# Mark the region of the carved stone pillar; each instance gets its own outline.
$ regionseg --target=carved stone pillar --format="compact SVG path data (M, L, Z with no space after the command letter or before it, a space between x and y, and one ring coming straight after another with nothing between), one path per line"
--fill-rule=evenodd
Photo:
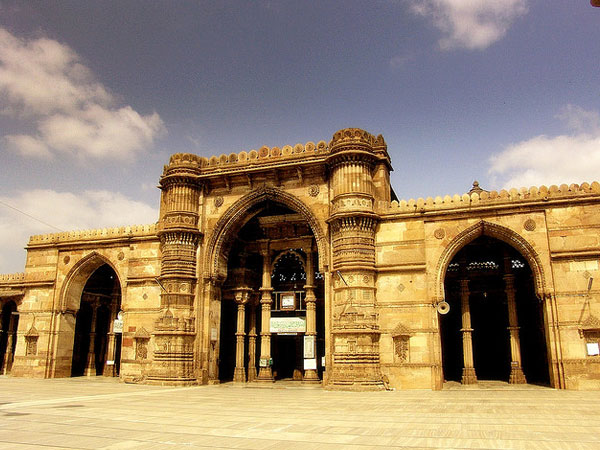
M257 376L256 361L256 340L257 336L256 323L256 300L253 298L249 304L250 320L249 318L248 360L249 358L248 366L248 370L247 377L249 382L255 381Z
M504 278L509 320L509 325L508 329L510 334L511 364L509 383L514 384L526 384L526 379L522 369L521 359L520 344L519 330L516 306L515 298L514 275L510 273L505 273ZM508 272L510 269L510 258L505 258L505 266Z
M96 364L95 345L97 312L99 305L96 301L91 305L92 309L92 315L90 331L89 338L89 347L87 357L86 366L84 372L84 376L96 376L97 374Z
M116 340L114 330L114 322L117 316L117 308L116 303L113 298L111 306L110 318L109 327L109 332L107 335L107 343L106 360L103 372L103 376L108 377L112 377L116 376L116 363L115 359L116 351ZM112 360L112 365L107 363Z
M270 324L272 301L271 272L271 253L267 243L261 252L263 259L263 270L260 305L261 305L261 346L259 374L256 381L263 381L272 382L273 378L272 369L270 365L271 353L271 339Z
M13 349L15 344L16 324L16 316L11 315L8 321L9 325L6 331L7 339L5 352L4 356L4 360L2 362L2 371L5 376L11 372L14 358L14 354ZM2 316L0 312L0 323L1 325ZM0 332L0 340L2 336Z
M316 347L316 339L317 335L316 326L316 301L314 281L314 275L313 254L312 249L306 249L306 285L304 286L305 292L306 314L306 331L305 335L310 339L306 339L304 345L312 345L311 353L314 355L313 359L317 360ZM303 381L308 382L320 382L316 369L305 369Z
M176 154L171 156L169 164L165 168L159 184L162 191L160 216L158 233L161 243L161 273L159 280L161 287L161 314L155 323L154 340L156 346L153 365L148 376L149 381L164 384L189 384L197 381L194 366L194 342L197 333L194 306L196 283L196 261L197 249L202 235L198 228L198 206L202 187L199 178L199 169L201 162L198 156L190 154Z
M332 199L329 222L332 230L332 245L334 290L332 331L333 353L332 365L328 369L328 386L352 389L379 389L383 386L380 368L379 341L380 334L376 302L375 233L379 217L375 212L375 189L373 178L374 167L380 163L389 164L389 158L382 137L377 138L360 129L344 129L335 133L330 144L330 154L327 159L330 172L330 188Z
M248 288L238 288L234 290L234 296L237 307L237 320L236 343L236 364L234 372L234 382L246 382L246 374L244 361L245 353L245 310L250 289Z
M461 310L462 314L462 329L461 329L463 340L463 358L464 364L462 374L462 384L473 384L477 383L477 379L474 364L473 352L472 335L470 308L469 299L470 293L467 279L461 279L460 284Z

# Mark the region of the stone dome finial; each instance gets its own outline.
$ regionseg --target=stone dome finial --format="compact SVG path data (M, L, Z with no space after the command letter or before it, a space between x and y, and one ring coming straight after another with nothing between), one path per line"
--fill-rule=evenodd
M335 132L331 141L330 144L331 151L334 152L341 147L349 145L362 147L370 150L375 143L375 137L366 131L358 128L347 128Z
M488 192L486 191L480 187L479 183L476 179L475 181L473 181L472 187L468 192L468 194L479 193L484 192Z

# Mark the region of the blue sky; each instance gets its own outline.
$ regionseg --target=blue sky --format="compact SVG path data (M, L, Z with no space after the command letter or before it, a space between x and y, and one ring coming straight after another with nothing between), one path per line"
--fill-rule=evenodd
M475 178L487 189L600 180L600 100L598 79L600 56L600 8L592 8L587 0L464 0L278 1L38 1L20 2L0 1L0 273L24 270L25 245L30 234L156 221L159 195L156 183L171 153L186 151L206 156L327 139L339 128L360 127L386 138L394 169L391 182L398 196L405 199L467 192ZM16 211L11 206L35 217L38 221Z

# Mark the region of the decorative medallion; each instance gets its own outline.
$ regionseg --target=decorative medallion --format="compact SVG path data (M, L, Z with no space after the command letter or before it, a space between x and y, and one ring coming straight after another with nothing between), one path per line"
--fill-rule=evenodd
M69 257L68 255L64 257L63 260L64 264L68 264L70 261L70 255Z
M403 292L405 288L405 287L401 282L398 286L398 290L399 292Z
M146 293L144 293L142 297L143 297L143 298L145 301L148 297Z
M529 219L525 221L523 225L524 229L528 231L534 231L536 228L536 223L533 219Z
M119 261L122 261L123 260L125 255L124 254L122 251L118 253L117 257Z
M434 231L434 237L438 239L443 239L445 236L445 231L443 228L439 228Z
M224 198L221 196L217 196L214 200L214 204L217 208L223 205L224 201Z
M354 281L354 277L353 275L349 275L347 278L348 284L352 284Z
M370 279L368 275L365 275L363 278L363 282L366 284L368 284L370 281Z
M320 190L319 186L314 184L308 187L308 193L311 197L315 197L319 194Z

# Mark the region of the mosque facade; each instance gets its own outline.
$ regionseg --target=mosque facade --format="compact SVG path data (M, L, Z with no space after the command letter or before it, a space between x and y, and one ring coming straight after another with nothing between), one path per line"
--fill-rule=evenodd
M456 383L539 384L564 389L600 389L600 186L598 182L494 192L475 186L463 195L398 201L390 185L391 163L383 137L350 127L334 133L332 141L268 148L208 158L180 153L172 155L160 178L160 213L156 224L31 236L24 273L0 275L0 371L18 377L112 376L128 382L180 385L223 383L276 383L282 380L319 384L328 389L442 389Z

